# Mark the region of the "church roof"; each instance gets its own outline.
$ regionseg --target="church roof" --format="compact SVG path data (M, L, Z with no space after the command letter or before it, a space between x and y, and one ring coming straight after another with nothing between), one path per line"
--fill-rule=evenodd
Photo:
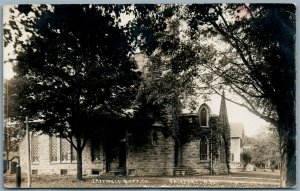
M241 123L233 123L231 124L230 125L231 133L231 137L238 137L243 139L244 137L244 125Z

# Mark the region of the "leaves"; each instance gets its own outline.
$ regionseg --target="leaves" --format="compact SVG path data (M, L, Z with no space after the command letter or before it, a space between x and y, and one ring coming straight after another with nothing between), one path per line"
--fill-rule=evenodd
M17 63L13 70L17 73L14 81L17 82L14 88L15 92L14 96L22 108L18 113L20 118L26 115L37 118L41 118L46 121L42 129L46 132L66 132L70 134L82 135L92 132L96 125L87 125L94 122L95 116L102 118L111 118L123 116L126 109L131 107L138 86L139 74L135 72L136 66L130 56L133 50L128 37L124 35L123 30L116 24L117 19L106 13L113 11L122 11L121 7L116 6L60 5L53 5L52 7L38 6L35 20L29 21L34 29L28 43L21 44L22 48L16 59ZM29 14L29 9L25 7L19 7L21 13Z

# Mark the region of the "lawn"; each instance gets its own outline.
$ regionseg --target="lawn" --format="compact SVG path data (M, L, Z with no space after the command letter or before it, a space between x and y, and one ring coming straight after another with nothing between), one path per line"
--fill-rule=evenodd
M84 177L84 181L77 181L75 176L55 176L37 175L32 177L32 187L35 188L128 188L132 187L139 188L143 188L147 187L152 188L168 188L172 187L177 188L277 188L280 186L279 181L279 171L275 172L237 172L224 175L202 176L167 177L126 177L104 176ZM9 188L15 188L14 175L5 176L4 183L4 187ZM27 181L24 176L22 179L22 188L27 188Z

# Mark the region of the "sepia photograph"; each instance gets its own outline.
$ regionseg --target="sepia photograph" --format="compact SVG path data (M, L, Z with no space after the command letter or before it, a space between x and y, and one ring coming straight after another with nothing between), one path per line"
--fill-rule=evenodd
M101 189L108 188L195 188L199 189L214 188L295 188L296 182L296 5L289 3L282 4L236 3L215 3L211 4L25 4L3 5L3 155L3 188L57 188Z

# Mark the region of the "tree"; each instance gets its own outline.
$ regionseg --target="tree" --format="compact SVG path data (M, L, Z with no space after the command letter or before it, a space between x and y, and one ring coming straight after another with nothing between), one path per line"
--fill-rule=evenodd
M9 91L11 87L11 80L5 80L4 83L4 107L5 105L4 112L4 136L3 134L4 142L4 146L3 150L5 151L5 158L7 162L7 165L9 165L9 161L13 160L13 159L18 156L11 156L12 151L13 152L17 152L20 141L21 141L23 136L24 136L25 132L22 128L22 124L16 123L15 121L11 121L11 116L14 116L9 112L10 110L9 106L13 106L13 100L9 99ZM7 169L9 169L9 166L7 166Z
M244 163L244 170L249 163L250 165L250 163L252 159L252 157L250 153L248 152L243 152L241 155L242 160Z
M30 35L27 41L17 38L13 41L7 36L6 42L12 41L18 48L14 50L17 55L14 70L16 74L14 78L15 86L10 94L18 107L14 107L15 119L22 119L26 116L36 119L43 119L44 123L34 128L50 135L58 133L69 141L77 152L77 179L82 180L82 152L90 135L101 132L101 121L126 117L126 109L131 108L139 82L139 75L136 71L136 66L131 57L133 50L131 46L131 40L127 34L125 26L120 25L120 14L126 12L129 6L107 5L54 5L50 6L42 5L38 6L20 5L18 9L21 22L17 24L13 20L9 23L12 29L20 30L20 24Z
M266 165L267 163L275 161L276 164L280 163L280 157L279 142L279 138L273 133L264 133L254 138L255 140L251 145L250 153L251 153L253 163L258 166Z
M280 139L282 167L282 186L292 187L295 186L296 180L295 135L296 137L295 112L295 31L296 27L295 22L295 5L291 4L270 4L266 5L258 4L217 4L211 5L208 4L204 5L190 5L189 8L191 15L189 18L189 26L194 29L190 35L201 44L204 34L213 39L217 37L225 43L222 50L211 50L216 54L216 59L208 60L206 66L210 73L209 78L201 78L215 92L221 94L217 87L227 88L233 91L243 102L237 102L234 98L231 101L241 106L246 108L251 112L277 127ZM199 33L203 34L199 40Z

